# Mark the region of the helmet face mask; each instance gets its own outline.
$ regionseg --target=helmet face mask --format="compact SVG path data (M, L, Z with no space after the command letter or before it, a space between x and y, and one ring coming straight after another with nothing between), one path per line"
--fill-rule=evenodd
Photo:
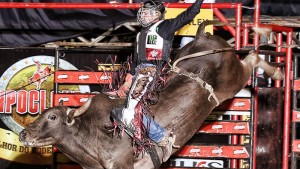
M150 25L156 21L157 20L159 20L160 16L161 15L159 11L157 11L154 9L145 8L141 8L138 13L138 21L141 26L146 27Z
M165 8L163 4L159 1L154 1L150 0L152 1L148 1L144 3L143 3L142 7L138 10L137 16L137 20L140 25L144 27L147 27L152 24L162 19L165 11Z

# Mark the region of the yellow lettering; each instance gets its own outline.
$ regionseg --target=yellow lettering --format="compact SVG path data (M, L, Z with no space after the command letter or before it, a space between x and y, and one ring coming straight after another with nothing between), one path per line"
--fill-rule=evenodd
M19 148L19 152L31 153L30 152L30 148L29 147L21 146Z
M13 151L17 151L17 145L16 145L9 143L3 142L1 147L4 149L10 150Z
M44 154L51 154L52 152L52 147L38 147L36 150L37 153Z

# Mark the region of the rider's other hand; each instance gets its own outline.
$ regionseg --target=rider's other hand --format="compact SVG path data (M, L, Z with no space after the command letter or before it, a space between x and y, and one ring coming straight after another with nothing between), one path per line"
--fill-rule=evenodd
M127 73L125 79L125 83L129 83L126 85L128 85L130 89L131 86L133 77L130 73Z
M117 93L119 97L126 97L129 92L129 87L127 85L123 84L118 90Z
M129 92L130 88L132 84L132 80L133 76L129 73L128 72L125 78L125 83L118 89L117 93L119 97L126 97Z

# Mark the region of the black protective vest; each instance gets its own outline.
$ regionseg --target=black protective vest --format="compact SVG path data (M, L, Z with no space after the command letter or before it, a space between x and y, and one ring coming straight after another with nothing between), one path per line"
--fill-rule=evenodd
M157 33L158 27L158 25L164 20L162 20L147 28L141 30L141 31L137 36L137 49L136 49L138 56L138 62L141 63L148 63L152 61L158 60L169 61L172 45L172 40L170 41L164 39Z

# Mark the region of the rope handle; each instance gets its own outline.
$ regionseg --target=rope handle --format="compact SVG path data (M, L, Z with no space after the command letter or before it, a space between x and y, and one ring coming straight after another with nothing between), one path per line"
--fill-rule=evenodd
M175 70L179 68L175 66L180 62L180 61L192 58L204 56L210 54L218 53L222 52L231 51L235 51L235 49L231 48L222 48L220 49L216 49L204 51L199 52L188 55L187 55L176 60L175 61L172 66L172 70L176 72L178 72Z

